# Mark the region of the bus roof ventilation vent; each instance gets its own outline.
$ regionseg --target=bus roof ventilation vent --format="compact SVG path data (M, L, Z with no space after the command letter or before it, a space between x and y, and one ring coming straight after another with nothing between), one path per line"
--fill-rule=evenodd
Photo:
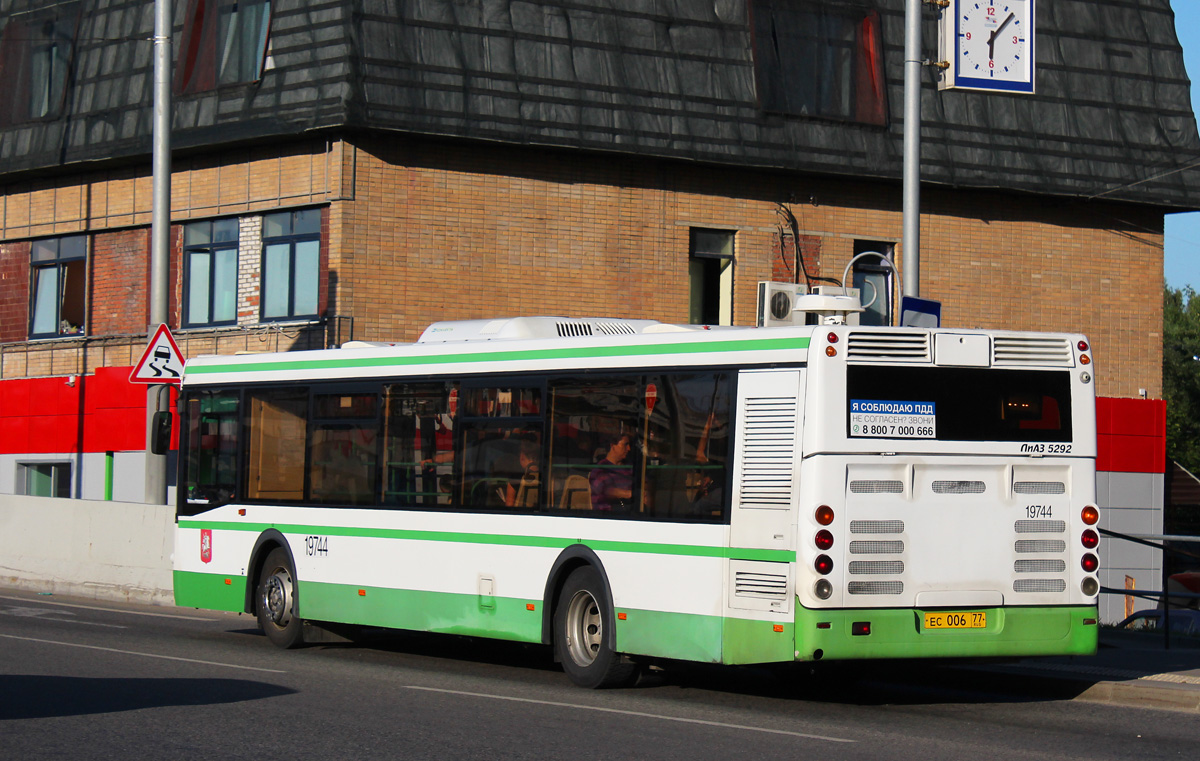
M929 362L931 359L929 334L924 332L884 332L850 331L847 343L847 360L855 361Z
M560 322L556 325L558 337L572 337L589 336L593 334L591 323L583 322Z
M635 335L637 331L629 324L620 322L597 322L594 326L596 332L607 335Z
M1069 366L1073 365L1073 354L1068 339L1059 337L1011 336L998 335L993 338L993 365L1046 365Z

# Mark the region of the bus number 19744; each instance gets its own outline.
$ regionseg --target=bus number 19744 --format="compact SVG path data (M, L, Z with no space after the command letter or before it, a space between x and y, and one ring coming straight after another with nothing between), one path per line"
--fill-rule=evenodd
M305 537L305 542L306 554L309 556L328 556L328 536L310 536Z

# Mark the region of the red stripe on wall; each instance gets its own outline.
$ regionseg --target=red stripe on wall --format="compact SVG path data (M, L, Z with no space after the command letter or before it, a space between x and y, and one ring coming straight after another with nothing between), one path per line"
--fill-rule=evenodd
M1097 471L1115 472L1166 473L1166 402L1162 400L1151 400L1098 397L1096 401L1097 423Z
M0 382L0 454L27 454L123 451L140 451L145 449L146 407L146 385L128 382L132 367L97 368L95 375L5 380ZM175 395L171 392L169 409L174 409Z

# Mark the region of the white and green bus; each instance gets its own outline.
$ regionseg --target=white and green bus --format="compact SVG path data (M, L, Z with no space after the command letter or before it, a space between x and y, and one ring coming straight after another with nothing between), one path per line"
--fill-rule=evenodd
M187 362L180 399L181 441L174 579L177 605L252 613L275 645L301 644L307 623L342 623L550 644L572 681L591 687L626 683L647 658L738 664L873 658L1009 656L1093 653L1097 642L1094 386L1086 338L1064 334L848 326L710 329L638 320L515 318L433 324L414 345L347 345L326 351L193 358Z

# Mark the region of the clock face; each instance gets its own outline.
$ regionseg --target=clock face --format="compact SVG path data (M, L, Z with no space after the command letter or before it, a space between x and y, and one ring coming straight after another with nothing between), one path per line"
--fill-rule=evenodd
M956 13L948 31L953 35L947 46L954 77L953 87L1016 92L1033 92L1033 0L956 0L952 6Z

